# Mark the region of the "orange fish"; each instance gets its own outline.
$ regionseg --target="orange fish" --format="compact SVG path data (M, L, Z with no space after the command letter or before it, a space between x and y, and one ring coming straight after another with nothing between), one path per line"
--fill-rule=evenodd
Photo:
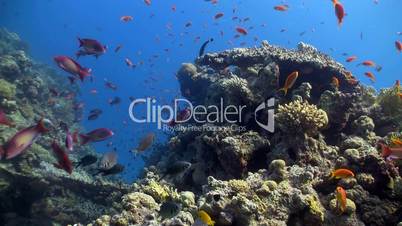
M336 194L337 206L341 211L342 214L346 209L347 198L346 197L346 192L343 188L338 186L336 189Z
M401 100L402 98L402 93L398 92L400 93L397 93L397 94L400 98Z
M398 138L393 137L390 139L393 144L398 146L402 146L402 140Z
M352 177L354 177L355 176L353 172L352 171L347 169L342 168L340 169L334 170L331 174L330 180L331 179L333 178L338 179Z
M396 48L399 53L402 51L402 44L398 39L395 43Z
M366 72L364 73L365 75L366 76L373 82L377 81L376 80L376 79L373 73L369 72Z
M214 19L218 19L224 16L224 14L222 13L217 13L214 17Z
M339 83L340 85L339 79L334 76L333 78L332 76L332 83L338 90L339 88Z
M287 11L289 7L288 5L278 5L274 7L275 10L280 11Z
M288 91L288 89L292 88L292 87L296 81L299 75L298 71L295 71L293 72L289 75L288 76L285 82L285 83L284 87L279 90L280 91L284 91L285 96L286 95Z
M124 22L128 22L133 20L133 17L131 16L123 16L119 19Z
M338 20L338 25L341 26L343 22L343 19L345 15L344 9L341 3L340 4L337 0L333 0L334 5L335 9L335 13Z
M237 27L236 30L237 32L243 35L247 35L248 33L246 29L241 27Z
M347 58L346 61L347 62L352 62L356 60L358 58L355 56L351 56Z
M372 67L376 65L373 61L369 60L365 60L367 61L363 61L361 64L365 66L369 66Z

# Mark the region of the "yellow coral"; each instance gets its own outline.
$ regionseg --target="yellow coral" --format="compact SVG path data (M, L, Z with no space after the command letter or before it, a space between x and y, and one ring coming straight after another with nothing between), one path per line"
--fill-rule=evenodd
M16 86L10 83L3 79L0 79L0 98L13 99L16 94Z
M147 194L151 195L157 202L162 202L167 200L168 198L177 199L179 198L179 194L175 191L166 185L164 184L158 183L157 181L153 180L146 185L142 187L142 191Z
M234 191L238 193L245 193L250 190L250 188L246 181L242 180L238 180L234 179L228 181L228 186Z
M287 104L278 106L278 112L276 115L276 121L279 127L284 133L293 134L301 134L314 135L321 129L327 126L328 122L328 118L326 112L318 108L314 105L312 105L307 102L297 100Z
M322 222L324 222L324 210L321 204L318 199L314 195L313 197L312 195L307 198L307 201L309 209L309 213L317 218Z

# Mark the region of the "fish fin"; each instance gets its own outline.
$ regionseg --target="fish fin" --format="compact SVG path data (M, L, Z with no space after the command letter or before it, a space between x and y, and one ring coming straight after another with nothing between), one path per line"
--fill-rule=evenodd
M81 139L81 145L84 145L90 142L90 137L84 134L79 134L79 136Z
M387 156L391 155L391 151L389 147L384 144L381 144L382 152L382 157L389 157Z
M84 43L83 40L78 37L77 38L79 42L79 47L82 47Z
M38 123L36 127L40 133L45 133L49 131L49 129L44 125L43 118L38 122Z

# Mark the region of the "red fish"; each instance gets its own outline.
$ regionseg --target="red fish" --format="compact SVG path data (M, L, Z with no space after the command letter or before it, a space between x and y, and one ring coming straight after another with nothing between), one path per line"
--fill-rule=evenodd
M9 120L8 119L5 113L0 109L0 124L5 125L10 127L14 127L15 126L14 123Z
M339 88L340 83L338 78L334 76L333 78L332 76L332 83L338 90Z
M43 120L40 120L37 124L36 126L32 126L24 129L16 133L6 144L1 147L2 151L0 151L0 159L4 158L7 159L11 159L23 153L26 149L30 147L38 136L48 131L48 130L45 126Z
M344 19L345 14L343 6L340 2L337 1L339 0L332 0L334 4L335 12L336 16L338 20L338 25L341 26L343 22L343 17Z
M128 22L133 20L133 17L131 16L123 16L119 19L124 22Z
M105 53L106 53L107 48L106 46L101 44L99 41L92 39L82 39L78 38L80 50L76 53L77 58L81 57L79 56L91 55L95 56L97 58Z
M352 62L356 60L357 58L357 56L351 56L347 58L346 61L347 62Z
M217 13L214 17L214 19L218 19L224 16L224 14L222 13Z
M144 0L144 3L149 6L151 5L151 0Z
M374 67L376 65L375 62L374 62L370 60L365 60L367 61L363 61L361 64L365 66Z
M86 76L87 77L90 76L91 70L92 69L84 68L78 63L72 59L66 56L55 56L54 59L58 66L65 71L71 74L79 77L82 82Z
M58 161L58 163L54 163L53 165L57 168L64 170L68 173L71 174L73 170L73 166L72 163L67 154L63 149L63 148L58 145L54 140L51 145L54 154Z
M341 211L342 214L346 209L346 207L347 201L346 192L343 188L338 186L336 189L336 194L337 206Z
M280 11L287 11L289 7L288 5L278 5L274 7L275 10Z
M369 72L366 72L364 73L365 75L366 76L373 82L377 81L376 80L376 79L373 73Z
M382 156L388 160L398 159L402 159L402 147L392 148L391 148L384 144L380 143L379 143L381 147L382 151Z
M247 35L248 33L246 29L241 27L237 27L236 30L237 32L243 35Z
M292 72L292 73L288 75L287 79L286 79L284 87L279 90L280 91L284 91L285 95L287 94L288 90L288 89L292 88L296 81L299 75L298 71L296 71Z
M402 43L398 40L396 41L395 42L395 46L397 50L399 53L402 52Z
M99 142L105 140L110 137L114 135L114 134L110 129L104 128L98 128L100 129L96 129L86 134L80 134L81 140L81 145L84 145L90 142Z

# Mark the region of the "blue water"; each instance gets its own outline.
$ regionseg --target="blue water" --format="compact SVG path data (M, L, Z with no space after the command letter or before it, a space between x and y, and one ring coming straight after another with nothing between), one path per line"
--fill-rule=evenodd
M43 0L32 1L22 0L1 0L0 5L0 25L20 35L22 39L29 43L30 53L34 59L52 66L64 76L68 75L54 65L53 57L57 55L66 55L73 56L78 49L77 37L97 39L109 47L108 52L98 59L89 56L80 58L79 62L84 66L92 68L96 80L92 83L87 81L81 85L82 92L80 98L86 104L83 125L89 130L101 127L111 128L116 134L111 140L119 153L121 163L131 165L124 176L127 181L133 180L143 166L141 158L136 158L128 151L137 146L140 138L152 131L156 133L158 142L166 142L166 135L153 124L133 124L128 115L129 96L140 97L154 97L161 103L170 103L173 98L180 95L178 83L175 74L183 62L192 62L197 55L201 44L212 36L216 40L208 45L207 51L218 51L239 46L244 41L246 47L257 45L265 39L274 44L294 49L298 42L302 41L313 45L345 65L363 84L372 85L377 89L393 85L394 81L402 78L400 72L402 54L397 53L394 42L402 39L396 32L402 31L402 0L379 0L378 5L371 0L342 0L347 15L342 26L338 28L333 5L330 0L285 1L290 7L287 12L274 11L273 7L282 1L255 0L241 1L219 1L215 6L208 1L196 0L153 0L151 6L147 6L142 0L93 0L77 1ZM362 60L373 60L384 68L380 73L370 69L356 66ZM88 111L94 108L100 108L105 112L97 121L87 121ZM237 26L248 28L253 25L254 29L248 29L249 34L238 39L233 38ZM145 64L134 69L128 68L123 61L128 56L135 64L143 60ZM123 102L118 106L109 107L108 99L116 96L122 97ZM104 87L104 77L119 87L115 92ZM358 61L351 63L345 63L344 53L358 56ZM367 71L371 71L377 76L377 83L372 83L363 74ZM101 153L110 150L104 142L93 145ZM130 15L134 17L133 21L124 24L119 18L124 15ZM251 18L246 23L231 19L234 15L240 18ZM214 21L213 16L219 12L224 12L224 17ZM114 53L114 48L120 44L124 46L118 53ZM90 94L90 89L97 89L99 93L95 95ZM190 20L193 26L186 28L185 26ZM174 13L171 9L174 4L177 9ZM167 29L167 25L172 27L172 31ZM199 42L195 41L196 37L200 37ZM129 122L124 126L123 121Z

